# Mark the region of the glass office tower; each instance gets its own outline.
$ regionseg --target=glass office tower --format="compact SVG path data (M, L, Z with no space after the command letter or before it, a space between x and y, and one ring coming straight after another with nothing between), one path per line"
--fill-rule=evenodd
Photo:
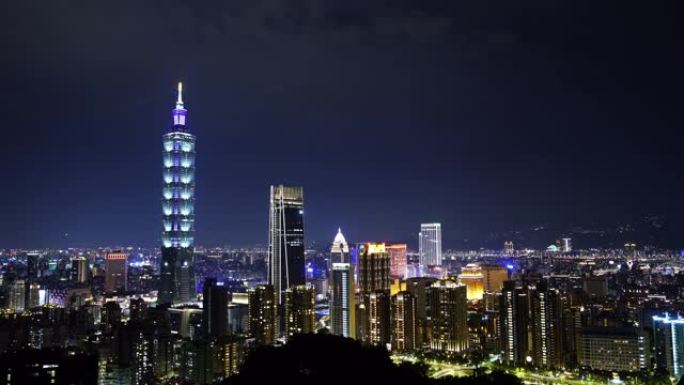
M163 136L163 181L162 202L163 220L161 278L158 302L167 304L185 302L194 298L195 290L193 266L194 198L195 146L195 137L190 131L186 123L187 112L182 99L182 84L179 82L176 106L172 111L173 125Z
M282 305L284 292L291 287L305 284L305 277L304 254L305 250L304 241L303 200L303 187L277 186L271 186L270 195L269 238L268 283L274 287L278 305Z

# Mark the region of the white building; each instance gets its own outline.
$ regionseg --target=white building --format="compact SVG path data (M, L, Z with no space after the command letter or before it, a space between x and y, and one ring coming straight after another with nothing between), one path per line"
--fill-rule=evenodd
M419 234L419 254L420 267L423 272L431 266L441 266L442 262L442 246L441 223L425 223L421 225L421 230Z

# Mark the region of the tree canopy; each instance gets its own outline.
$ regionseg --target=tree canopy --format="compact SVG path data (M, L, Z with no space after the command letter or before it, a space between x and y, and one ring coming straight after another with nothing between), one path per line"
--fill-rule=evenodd
M358 384L362 383L428 385L518 385L522 383L515 377L500 371L485 375L460 378L432 379L427 376L427 366L420 364L405 363L397 366L393 363L387 351L379 347L367 347L352 339L337 336L320 334L308 334L294 336L286 345L277 347L268 346L260 347L250 353L239 374L226 380L225 385L270 384L295 384L299 385L337 383Z

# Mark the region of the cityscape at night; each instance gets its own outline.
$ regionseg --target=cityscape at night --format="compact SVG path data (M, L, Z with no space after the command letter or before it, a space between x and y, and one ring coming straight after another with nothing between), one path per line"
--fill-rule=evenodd
M684 166L680 159L684 78L682 6L676 2L435 1L295 0L56 2L38 0L9 3L1 15L3 142L0 160L4 177L0 189L0 385L202 385L367 383L453 385L517 384L684 385L684 219Z

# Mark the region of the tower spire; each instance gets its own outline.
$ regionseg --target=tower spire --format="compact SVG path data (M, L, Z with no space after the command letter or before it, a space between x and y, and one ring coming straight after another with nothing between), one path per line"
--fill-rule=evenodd
M176 108L179 109L180 109L184 108L183 99L182 101L182 96L183 86L181 81L180 83L179 81L177 91L178 89L178 96L176 104Z
M174 124L174 127L181 126L186 126L186 119L187 111L184 107L184 104L182 96L183 86L182 82L179 82L177 88L178 96L177 94L177 99L175 107L172 112Z

